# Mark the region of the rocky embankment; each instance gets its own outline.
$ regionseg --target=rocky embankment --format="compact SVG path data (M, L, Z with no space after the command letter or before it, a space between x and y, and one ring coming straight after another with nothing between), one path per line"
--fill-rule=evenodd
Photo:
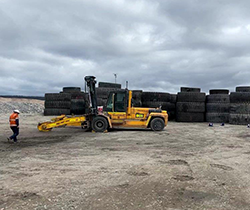
M17 109L22 113L32 114L37 113L41 113L42 115L44 108L44 101L42 100L31 99L15 98L6 98L0 97L0 113L10 113L14 110Z

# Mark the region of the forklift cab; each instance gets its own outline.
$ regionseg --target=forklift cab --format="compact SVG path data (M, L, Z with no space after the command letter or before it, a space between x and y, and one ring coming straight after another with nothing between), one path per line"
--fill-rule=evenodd
M127 111L128 103L128 91L126 90L122 90L120 91L110 92L107 102L106 112L125 112Z

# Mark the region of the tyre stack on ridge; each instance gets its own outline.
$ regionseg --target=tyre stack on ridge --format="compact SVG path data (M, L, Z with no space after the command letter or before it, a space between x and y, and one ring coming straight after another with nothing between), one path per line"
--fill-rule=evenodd
M205 93L200 93L200 88L182 87L181 86L181 92L177 93L176 111L176 121L179 122L204 122L205 120L205 101L206 97Z
M229 123L231 124L246 125L250 123L250 86L239 86L241 87L236 87L236 92L231 92L230 97L230 108Z
M207 122L216 123L225 123L229 122L229 113L230 105L229 90L223 89L213 89L208 92L211 94L206 97L206 120Z
M171 104L171 97L170 93L156 92L142 92L142 107L155 108L159 108L160 106L162 110L166 110L170 118L171 110L172 112L175 108L175 106L172 102Z

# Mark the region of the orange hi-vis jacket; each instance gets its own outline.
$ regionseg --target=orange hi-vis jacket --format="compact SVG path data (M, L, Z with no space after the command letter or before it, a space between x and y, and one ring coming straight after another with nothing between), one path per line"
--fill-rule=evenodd
M17 113L12 113L10 116L9 120L11 128L13 126L18 126L19 124L19 118Z

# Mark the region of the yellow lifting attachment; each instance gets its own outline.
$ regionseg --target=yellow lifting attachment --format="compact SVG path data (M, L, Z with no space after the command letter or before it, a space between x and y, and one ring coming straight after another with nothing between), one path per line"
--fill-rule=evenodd
M52 128L59 127L72 126L81 127L85 127L86 122L87 124L86 118L85 116L67 117L66 115L62 115L55 118L51 119L51 121L50 121L39 123L37 127L39 131L45 132L53 130L52 129Z

